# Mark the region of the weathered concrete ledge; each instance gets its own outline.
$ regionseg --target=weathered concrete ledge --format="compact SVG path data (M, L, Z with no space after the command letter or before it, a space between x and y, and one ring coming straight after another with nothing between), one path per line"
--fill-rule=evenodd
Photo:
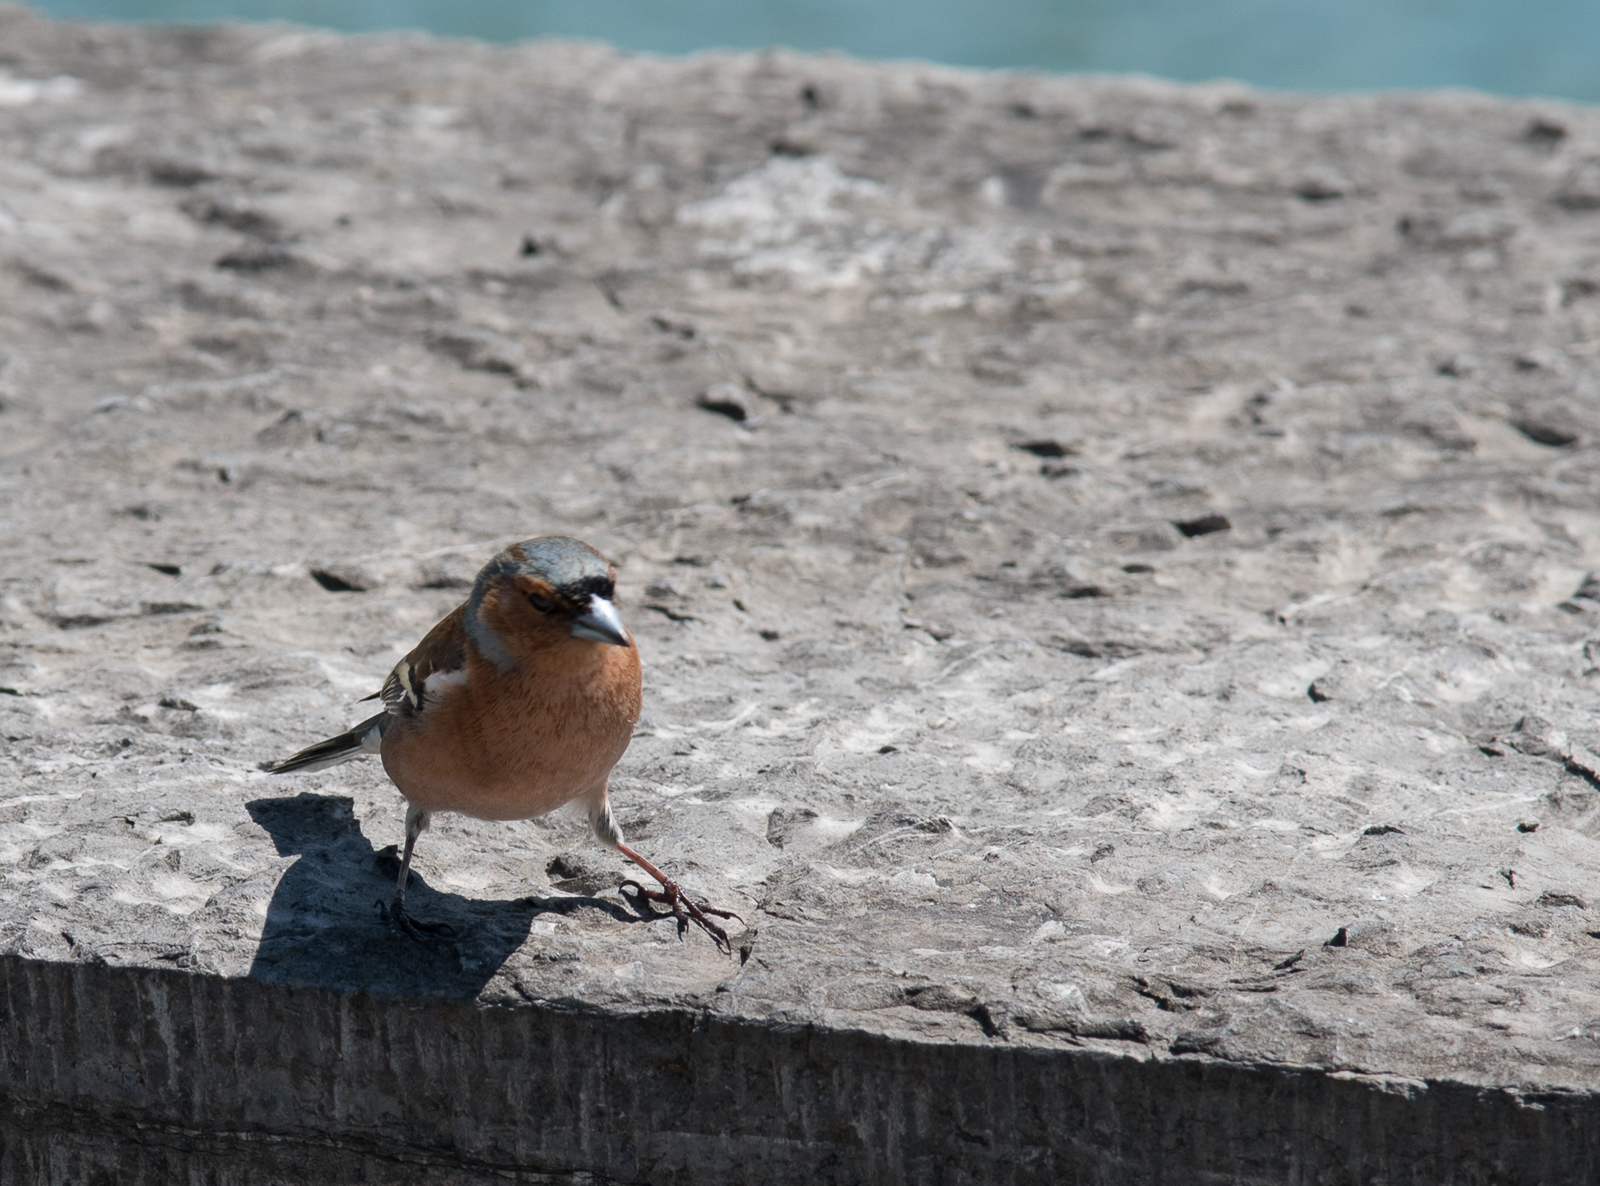
M0 1100L5 1181L479 1180L1501 1184L1595 1180L1600 1049L1600 209L1600 111L1465 95L1307 98L1137 80L1033 77L764 53L659 61L588 45L491 46L274 28L167 30L61 25L6 7L0 29L0 968L5 978ZM371 765L272 779L259 766L339 727L502 542L552 530L585 536L614 556L647 669L646 716L612 786L623 827L647 852L749 923L730 958L629 908L580 821L442 822L421 847L412 904L459 935L434 949L397 941L374 908L392 881L402 804Z

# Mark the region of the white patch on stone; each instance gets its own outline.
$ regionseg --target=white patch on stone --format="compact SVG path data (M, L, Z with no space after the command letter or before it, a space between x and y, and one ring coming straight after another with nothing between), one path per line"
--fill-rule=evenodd
M83 91L82 81L70 76L62 75L40 80L15 78L6 72L0 72L0 108L14 109L29 106L37 102L58 102L74 98Z
M858 869L841 869L830 865L818 864L817 869L833 879L847 886L859 886L880 878L882 876L870 870Z
M885 192L882 186L868 180L848 177L827 157L777 159L729 183L718 196L683 205L676 214L680 223L715 231L734 232L758 242L777 243L798 238L804 226L842 223L849 217L839 204L844 200L880 197Z
M1128 892L1131 887L1126 885L1120 885L1108 882L1096 875L1090 872L1086 879L1086 883L1090 890L1099 894L1114 896Z
M1040 986L1043 994L1064 1005L1078 1010L1087 1011L1088 1005L1081 988L1076 984L1061 982L1047 982Z
M838 819L824 815L818 815L811 823L811 827L823 836L831 840L835 840L854 833L863 825L864 819Z

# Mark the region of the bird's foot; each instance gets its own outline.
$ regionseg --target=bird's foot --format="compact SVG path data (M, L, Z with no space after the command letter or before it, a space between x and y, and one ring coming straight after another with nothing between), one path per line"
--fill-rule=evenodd
M626 894L630 890L642 900L661 903L667 906L678 922L680 940L691 921L707 933L719 950L731 955L733 948L725 930L709 917L744 920L735 913L713 907L704 902L696 903L675 883L664 879L660 890L652 889L632 880L624 880L617 888Z
M402 896L397 894L384 913L390 924L397 930L411 939L426 943L433 943L454 938L456 934L454 927L444 923L424 923L413 918L405 908Z

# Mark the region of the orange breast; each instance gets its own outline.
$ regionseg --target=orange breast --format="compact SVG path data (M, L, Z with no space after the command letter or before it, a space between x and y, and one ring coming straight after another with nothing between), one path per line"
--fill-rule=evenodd
M453 811L485 819L523 819L548 813L579 796L599 790L629 744L642 702L638 650L576 640L539 663L522 663L504 676L474 653L469 656L468 679L442 695L420 717L397 722L385 733L381 754L386 771L409 802L424 811Z

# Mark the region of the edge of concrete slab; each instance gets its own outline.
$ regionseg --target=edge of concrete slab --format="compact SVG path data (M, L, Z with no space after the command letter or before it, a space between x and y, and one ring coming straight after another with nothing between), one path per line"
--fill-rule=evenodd
M610 1012L540 1003L498 1008L449 999L386 998L164 970L44 961L0 956L0 1183L205 1182L226 1186L285 1181L622 1183L685 1184L753 1182L1214 1183L1559 1183L1600 1179L1600 1098L1593 1093L1522 1093L1455 1082L1406 1081L1187 1057L1134 1058L1089 1048L913 1041L857 1029L732 1019L682 1007Z

